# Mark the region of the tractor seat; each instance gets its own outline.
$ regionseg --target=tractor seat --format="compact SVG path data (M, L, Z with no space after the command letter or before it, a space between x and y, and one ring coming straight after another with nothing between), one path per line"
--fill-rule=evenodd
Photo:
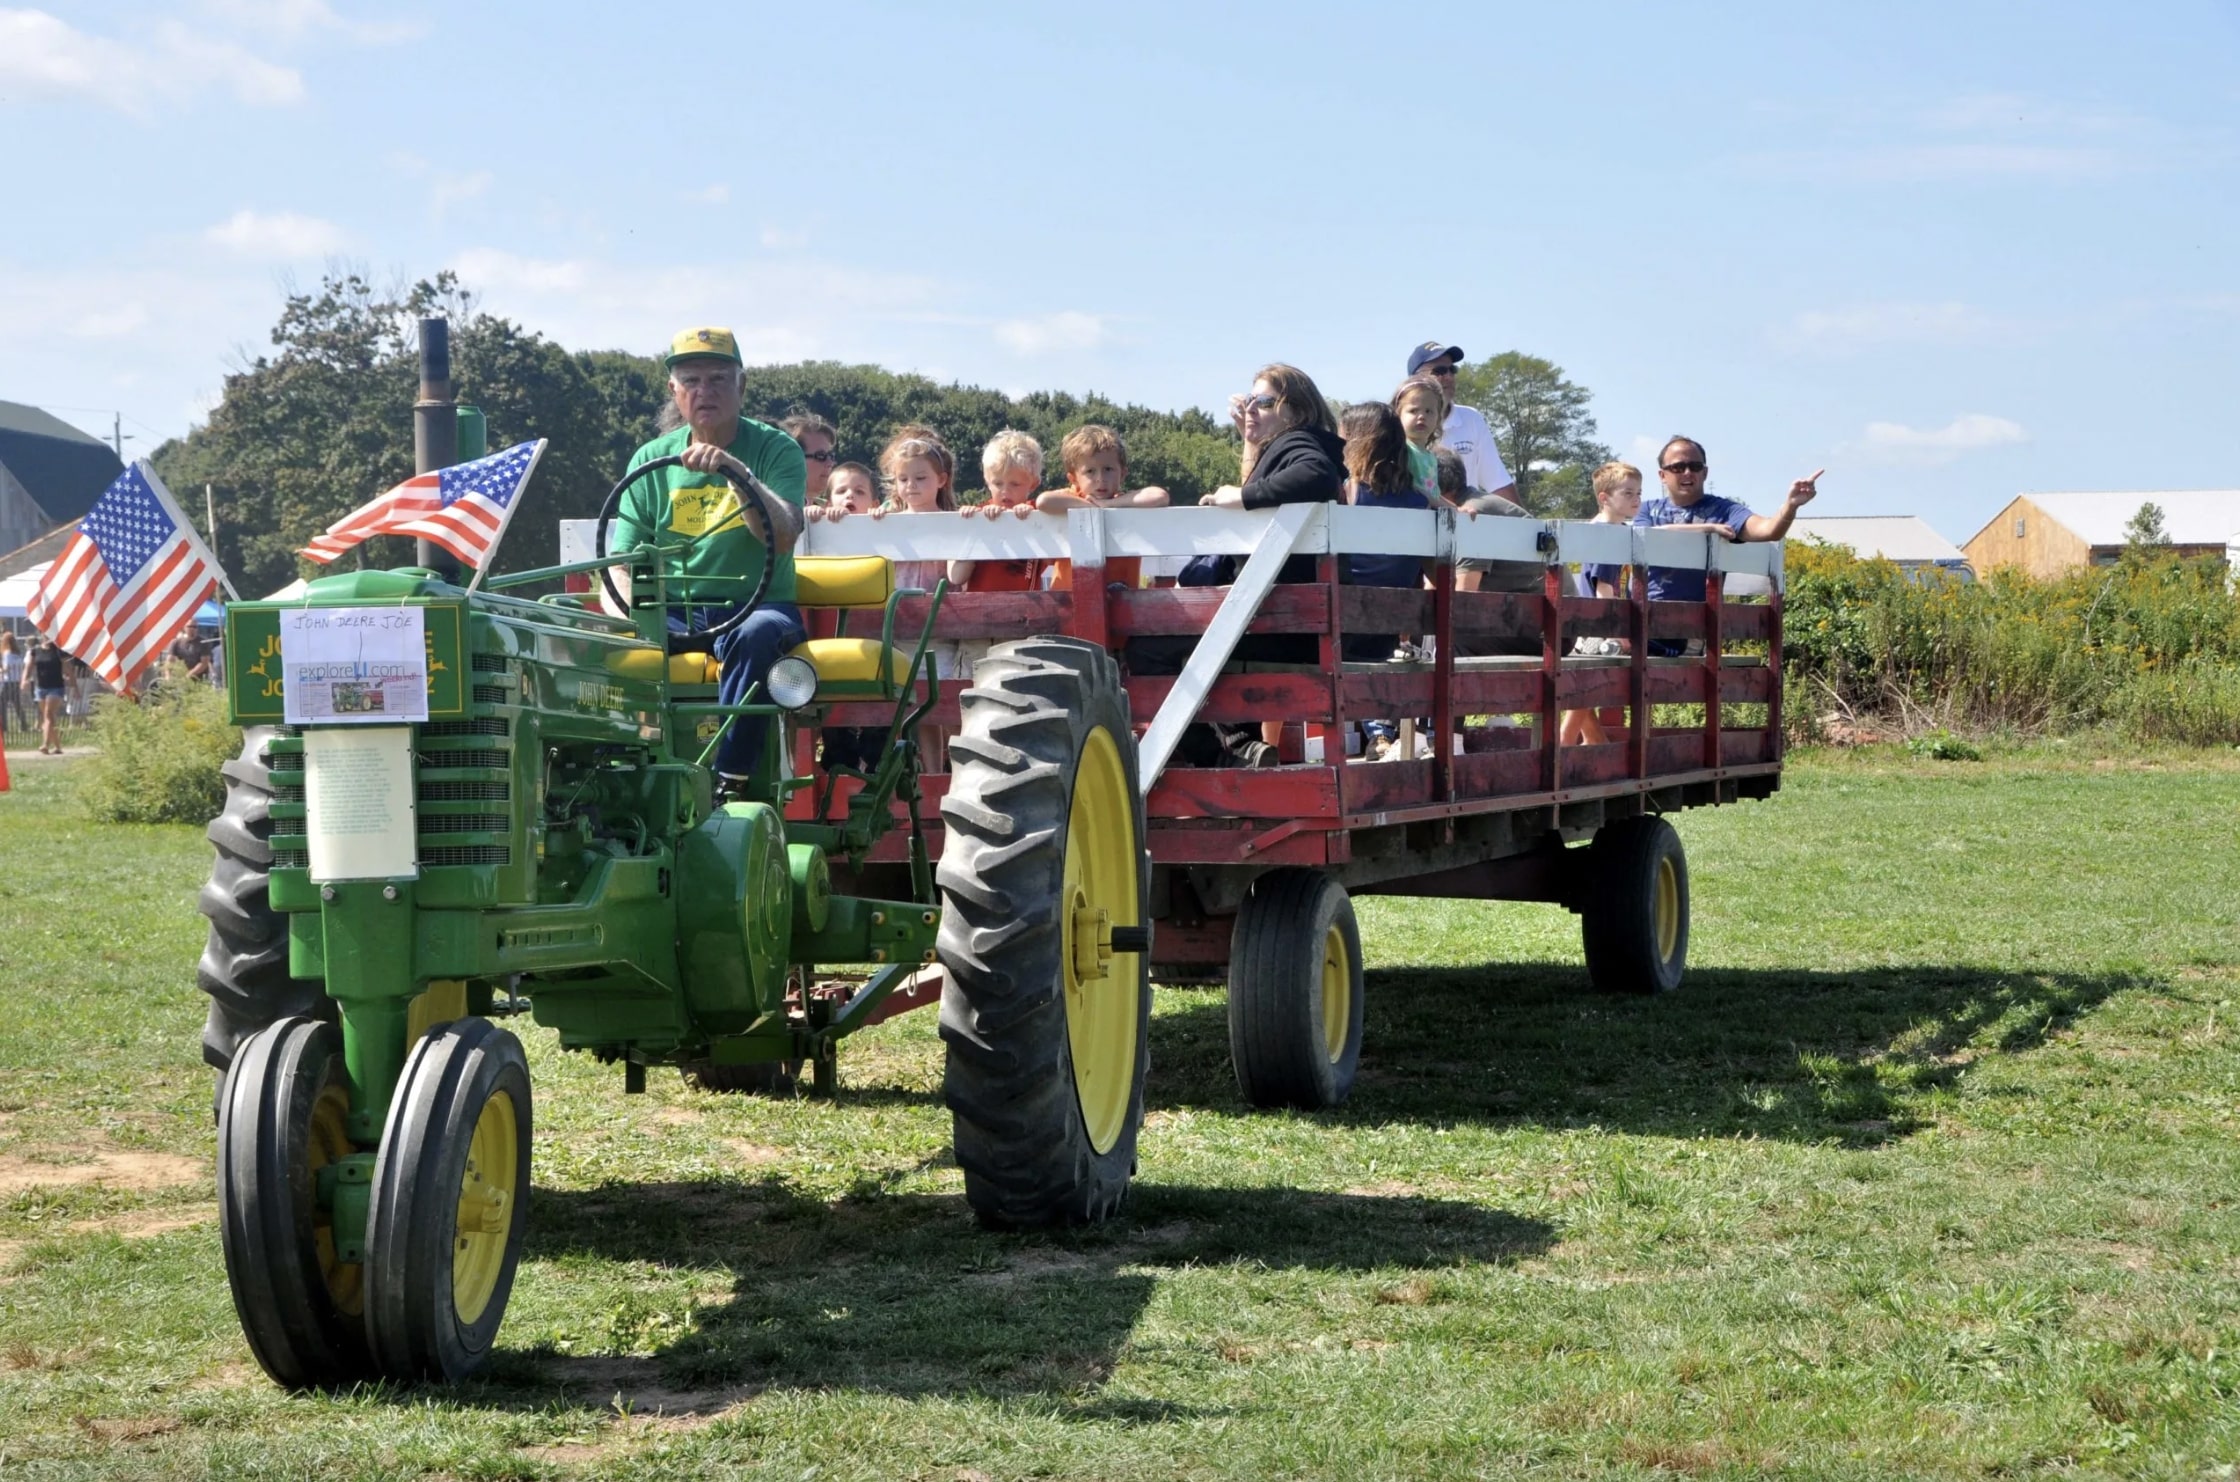
M893 591L892 566L883 556L797 557L794 562L797 605L805 607L873 607L885 605Z
M807 659L819 672L819 694L889 697L910 679L912 646L898 643L890 650L877 638L814 638L790 650L791 656ZM882 656L887 658L887 673L882 680Z

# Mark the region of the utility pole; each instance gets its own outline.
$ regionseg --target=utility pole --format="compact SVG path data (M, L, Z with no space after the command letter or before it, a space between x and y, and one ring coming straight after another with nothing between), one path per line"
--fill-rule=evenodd
M121 430L121 412L113 413L113 445L120 463L124 462L122 444L128 438Z

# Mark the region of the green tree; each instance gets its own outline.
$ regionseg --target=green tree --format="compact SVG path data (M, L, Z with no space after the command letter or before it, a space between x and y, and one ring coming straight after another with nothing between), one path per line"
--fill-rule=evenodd
M2166 525L2164 512L2159 505L2149 501L2141 505L2125 526L2124 535L2126 547L2135 550L2165 546L2171 544Z
M1479 408L1487 418L1505 462L1517 482L1517 500L1539 515L1584 518L1595 513L1590 481L1593 470L1613 455L1597 438L1589 390L1570 381L1552 361L1511 350L1463 368L1457 379L1457 401Z

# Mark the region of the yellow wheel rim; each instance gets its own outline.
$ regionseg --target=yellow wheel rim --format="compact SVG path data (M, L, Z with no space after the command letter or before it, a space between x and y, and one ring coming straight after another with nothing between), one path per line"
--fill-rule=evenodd
M1325 932L1321 973L1321 1005L1324 1046L1328 1060L1334 1065L1342 1059L1349 1036L1351 993L1351 962L1343 932L1334 921Z
M509 1237L518 1214L515 1197L518 1173L517 1119L510 1093L499 1089L484 1103L474 1127L458 1198L453 1249L453 1299L458 1319L466 1325L478 1321L488 1306L504 1268Z
M1111 946L1113 927L1140 925L1134 812L1119 751L1108 730L1091 731L1077 767L1068 825L1061 905L1066 1020L1075 1091L1089 1141L1098 1154L1110 1151L1124 1130L1131 1101L1137 1054L1140 967L1135 953L1115 953Z
M315 1187L319 1170L355 1152L347 1132L349 1105L345 1087L330 1083L321 1089L311 1110L307 1164ZM358 1263L343 1264L337 1257L331 1209L315 1208L313 1219L314 1238L321 1275L336 1309L347 1315L357 1316L363 1313L363 1265Z
M1678 868L1670 857L1659 859L1655 891L1655 928L1659 962L1670 962L1677 948L1680 924Z

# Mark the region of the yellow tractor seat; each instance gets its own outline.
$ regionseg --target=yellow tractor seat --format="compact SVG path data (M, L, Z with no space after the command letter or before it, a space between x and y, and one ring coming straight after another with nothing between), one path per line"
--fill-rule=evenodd
M798 557L794 560L797 605L805 607L872 607L885 605L893 591L892 567L885 557L870 555L864 556Z
M715 685L719 680L721 665L712 653L681 653L667 656L668 682L673 685ZM624 678L652 681L660 677L663 654L652 646L617 652L608 657L607 666L612 673Z
M789 655L806 659L818 670L820 696L830 694L893 695L910 677L911 649L900 644L890 649L877 638L814 638L792 649ZM888 672L881 676L883 658Z

